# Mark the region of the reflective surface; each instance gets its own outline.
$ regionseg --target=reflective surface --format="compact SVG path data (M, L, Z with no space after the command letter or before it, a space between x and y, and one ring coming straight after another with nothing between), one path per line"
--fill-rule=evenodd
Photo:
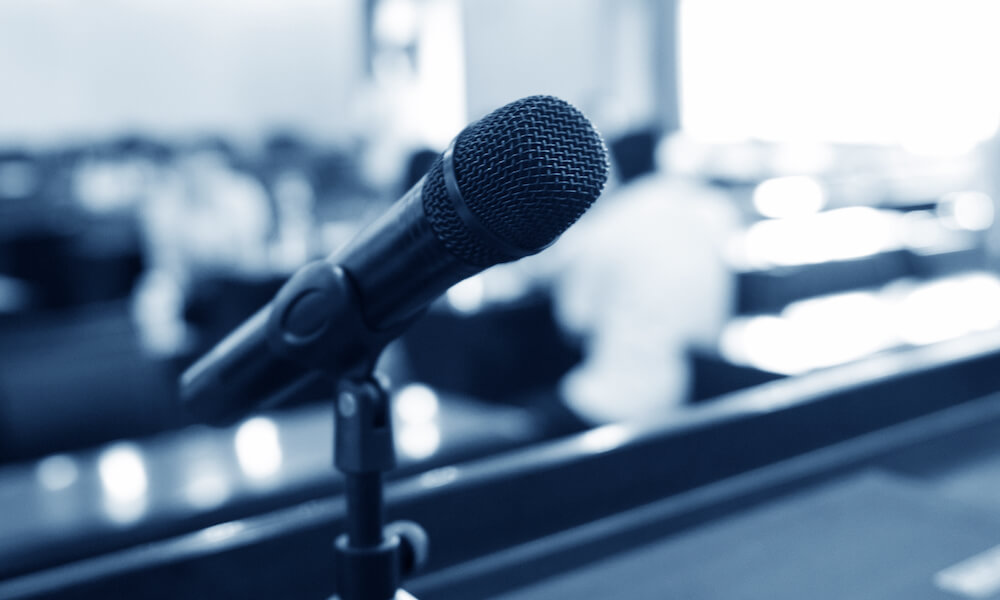
M0 576L83 556L216 523L224 523L204 531L205 540L219 541L232 535L237 525L224 525L226 521L312 497L327 497L339 490L339 477L332 468L333 409L322 405L249 418L224 430L195 426L141 440L115 442L93 450L53 455L0 469ZM393 398L399 464L395 476L447 462L526 443L544 435L544 427L532 413L512 407L489 406L452 396L439 396L424 385L414 384L401 388Z
M977 487L992 468L956 469L950 463L975 467L977 458L994 454L1000 403L995 395L979 399L1000 386L1000 336L985 334L974 338L908 350L734 394L667 421L595 429L577 435L476 460L437 467L394 482L388 488L389 517L414 519L426 527L434 544L427 572L407 586L421 598L483 598L608 555L743 509L906 448L892 464L895 471L934 478L950 492L968 499L991 502ZM344 503L335 495L224 522L19 577L0 584L0 596L28 597L48 590L66 598L86 598L115 591L145 596L151 588L169 584L175 597L212 591L243 597L316 597L330 593L332 582L330 539L343 528ZM447 415L449 402L442 397L439 407Z

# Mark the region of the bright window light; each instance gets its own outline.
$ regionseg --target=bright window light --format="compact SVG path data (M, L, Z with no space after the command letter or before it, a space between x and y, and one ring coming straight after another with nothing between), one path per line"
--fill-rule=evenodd
M972 332L990 329L1000 325L1000 283L994 275L977 273L939 280L916 288L905 297L896 313L897 325L900 338L905 342L916 345L929 344L955 338Z
M1000 21L1000 3L990 0L821 0L805 2L798 0L699 0L680 3L680 54L682 127L695 137L711 141L749 139L897 145L920 154L959 154L992 135L1000 119L1000 78L994 76L996 56L1000 56L1000 36L996 35L996 23Z
M789 176L769 179L762 182L755 189L753 195L754 206L761 215L773 218L780 218L812 214L820 211L826 203L825 191L818 181L812 177L800 176Z
M949 193L938 203L937 212L947 227L972 231L982 231L990 228L994 221L994 205L991 197L981 192L971 191Z
M880 298L872 292L850 292L794 302L782 311L782 315L797 333L802 344L798 351L808 361L810 368L815 369L850 362L890 347L896 343L895 332L891 325L891 308Z
M759 267L804 265L859 258L876 254L900 245L900 214L866 207L848 207L806 216L759 221L748 228L745 235L745 253L751 264Z

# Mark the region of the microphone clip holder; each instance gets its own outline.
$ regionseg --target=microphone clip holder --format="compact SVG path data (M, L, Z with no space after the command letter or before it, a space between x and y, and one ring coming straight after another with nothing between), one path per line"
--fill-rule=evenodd
M385 346L403 332L420 314L384 330L373 330L365 321L356 287L347 272L339 266L320 259L302 267L280 289L272 302L267 324L267 342L271 351L282 358L304 369L323 372L337 380L366 378L373 372L375 363Z
M325 261L317 261L299 270L282 288L274 299L267 329L269 346L286 359L306 369L325 372L339 382L335 411L334 464L344 477L347 512L347 531L334 542L337 594L333 600L387 600L413 597L398 588L402 578L413 573L425 562L428 544L426 534L419 525L406 521L384 525L384 474L396 466L389 394L385 385L373 375L374 365L383 348L409 324L409 320L386 331L373 331L365 322L355 287L344 269ZM353 344L345 345L342 340L351 340Z

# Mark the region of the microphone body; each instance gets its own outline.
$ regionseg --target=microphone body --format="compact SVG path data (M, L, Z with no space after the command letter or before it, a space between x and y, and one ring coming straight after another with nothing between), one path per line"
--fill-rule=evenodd
M429 304L454 284L482 270L455 257L435 235L423 209L422 193L426 177L422 179L386 212L340 250L299 270L281 289L275 299L256 313L182 374L181 401L193 413L205 422L227 423L242 415L248 407L280 405L322 376L321 371L343 374L370 366L371 352L377 352L388 340L381 339L422 314ZM331 356L329 350L309 357L300 347L313 347L321 336L326 336L325 344L341 349L340 356ZM302 362L314 363L316 372L304 374Z
M272 300L181 375L181 402L202 421L226 424L252 409L281 403L318 378L368 375L382 349L424 312L431 302L454 284L490 266L532 254L548 246L585 211L599 195L606 179L608 160L602 139L582 114L564 101L542 95L513 102L464 129L428 173L383 215L330 257L308 264L295 273Z
M390 328L421 312L431 302L456 283L484 269L467 264L448 251L434 232L424 212L423 193L426 177L419 181L387 212L363 231L346 246L326 259L329 264L341 266L355 284L366 322L376 331Z

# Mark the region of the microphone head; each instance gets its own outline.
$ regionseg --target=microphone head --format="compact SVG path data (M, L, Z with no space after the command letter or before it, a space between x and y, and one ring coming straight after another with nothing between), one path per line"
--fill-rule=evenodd
M551 96L533 96L518 100L496 110L463 130L454 142L452 163L458 190L471 214L483 229L507 246L522 250L519 255L509 252L469 227L456 210L456 200L448 194L440 157L428 172L423 189L423 209L436 235L454 255L472 265L485 267L540 251L551 243L580 217L600 195L607 178L609 165L607 151L600 135L586 117L569 103Z

